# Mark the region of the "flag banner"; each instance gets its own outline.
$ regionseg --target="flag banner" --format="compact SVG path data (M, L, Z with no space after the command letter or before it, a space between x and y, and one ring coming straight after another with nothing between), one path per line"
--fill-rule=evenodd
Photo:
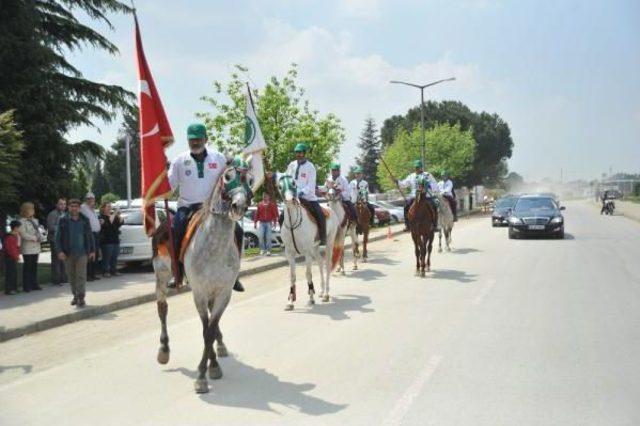
M255 193L264 181L264 173L263 156L267 146L263 136L259 125L249 87L247 84L246 101L245 126L245 145L243 152L246 156L251 155L249 162L253 178L252 191Z
M136 54L137 58L139 85L139 103L141 178L141 190L143 202L145 230L148 236L155 230L155 201L169 197L171 190L167 176L167 159L164 151L173 141L173 135L144 53L137 17L134 17L135 21Z

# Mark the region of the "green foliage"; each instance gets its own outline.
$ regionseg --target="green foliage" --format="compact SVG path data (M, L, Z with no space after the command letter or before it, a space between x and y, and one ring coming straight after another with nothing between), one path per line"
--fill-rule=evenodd
M503 180L503 184L506 190L511 192L515 192L519 191L522 187L524 183L524 178L516 172L510 172Z
M68 185L68 189L67 194L69 198L77 198L83 200L90 187L88 172L86 168L79 166L74 166L72 170L72 174L73 178Z
M24 148L21 132L16 129L15 123L13 117L13 111L7 111L0 114L0 212L9 213L16 213L20 203L20 198L16 188L20 179L25 179L22 173L21 160L21 154Z
M364 178L369 184L370 192L379 192L379 187L377 171L381 146L380 139L373 118L370 117L365 120L365 126L361 134L358 146L361 151L361 155L357 158L356 163L363 168Z
M100 200L103 195L110 192L110 187L109 183L104 174L102 168L102 164L99 163L96 167L93 176L91 187L91 191L94 193L96 200Z
M110 186L110 190L122 198L126 198L126 153L125 149L126 145L125 138L130 137L131 184L132 198L140 198L140 153L139 128L139 119L137 107L125 114L123 123L119 131L117 141L112 145L112 149L106 153L104 165L104 172Z
M120 200L120 196L114 193L109 192L102 195L100 199L101 203L112 203L116 201Z
M110 25L106 14L125 12L130 10L125 4L115 0L52 0L30 1L6 0L0 8L0 26L2 33L0 44L0 110L15 109L16 127L22 131L25 147L22 156L23 168L38 179L20 179L16 189L22 200L28 199L47 205L53 204L58 196L68 195L82 183L74 180L78 161L87 153L96 154L96 145L85 142L72 145L64 138L68 131L79 125L92 125L95 119L110 121L118 110L126 109L133 98L132 94L117 86L101 84L85 79L80 71L69 62L70 53L87 46L113 54L117 52L117 48L103 36L78 20L75 15L81 15L87 20L96 20Z
M467 106L458 101L450 101L434 102L430 101L425 104L425 129L431 129L438 123L459 124L462 131L472 130L476 146L476 153L473 165L464 175L455 176L457 185L474 185L481 184L491 186L498 184L507 173L506 160L512 156L513 143L508 125L497 114L479 113L471 111ZM398 132L402 130L410 132L415 128L420 128L420 110L419 106L410 109L405 116L393 116L384 121L381 131L381 138L383 147L389 146L395 139Z
M267 145L265 160L266 169L274 171L284 171L293 157L293 149L296 143L302 140L307 141L311 148L308 157L316 166L319 172L328 171L330 162L336 157L345 138L344 130L340 121L334 114L320 115L318 111L312 110L304 96L304 89L299 86L297 67L293 64L283 78L272 76L262 89L252 91L259 123ZM246 86L241 75L248 73L248 69L236 64L236 72L232 73L230 81L224 88L220 82L214 81L214 95L200 98L213 108L214 112L203 112L196 115L207 123L210 142L222 151L237 152L243 147L244 137L245 92Z
M464 175L472 168L475 152L475 142L470 130L465 131L461 130L460 125L438 124L425 133L426 149L427 154L425 170L432 173L447 170L452 177ZM396 179L402 179L413 170L413 161L420 157L421 135L421 130L418 126L411 132L401 129L397 135L395 140L386 150L382 156ZM384 190L396 189L395 184L382 164L378 169L377 173L380 184Z

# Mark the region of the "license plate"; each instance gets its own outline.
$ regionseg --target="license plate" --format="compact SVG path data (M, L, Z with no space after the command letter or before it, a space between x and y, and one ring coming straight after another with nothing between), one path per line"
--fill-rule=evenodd
M133 247L121 247L119 251L119 254L132 254L133 252Z
M544 230L545 228L545 226L543 225L529 225L528 228L530 230Z

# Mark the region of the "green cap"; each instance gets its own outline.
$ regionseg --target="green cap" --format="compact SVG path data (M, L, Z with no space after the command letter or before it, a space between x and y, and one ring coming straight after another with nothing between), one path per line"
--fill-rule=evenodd
M294 152L305 152L305 154L308 150L308 146L304 143L300 142L302 143L297 143L294 149Z
M247 162L240 157L238 156L237 156L233 159L232 164L232 166L237 169L241 169L245 170L248 169L248 165Z
M340 170L341 167L340 163L336 162L332 162L330 166L331 170Z
M207 137L207 130L205 125L201 123L193 123L188 126L187 131L187 139L201 139Z
M414 168L423 168L423 164L421 160L416 160L413 162Z
M363 173L363 168L360 166L356 166L354 169L354 173Z

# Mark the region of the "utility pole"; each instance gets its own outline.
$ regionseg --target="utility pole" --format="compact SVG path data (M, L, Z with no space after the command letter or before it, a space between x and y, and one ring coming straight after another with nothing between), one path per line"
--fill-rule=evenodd
M127 200L127 208L131 208L131 170L130 149L131 137L128 133L125 137L125 145L126 167L126 178Z

